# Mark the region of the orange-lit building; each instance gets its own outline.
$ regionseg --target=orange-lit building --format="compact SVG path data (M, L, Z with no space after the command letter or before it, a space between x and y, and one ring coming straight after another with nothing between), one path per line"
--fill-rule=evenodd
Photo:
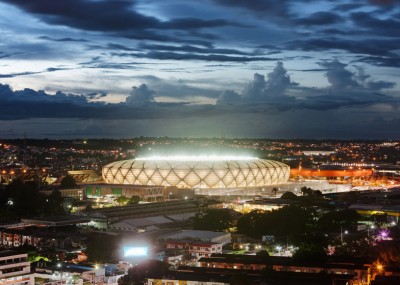
M299 176L306 177L318 177L322 178L324 177L328 178L340 177L344 178L345 177L352 177L350 178L362 177L366 178L372 176L373 174L373 170L371 169L317 169L297 168L293 168L291 169L290 170L290 176L293 177Z

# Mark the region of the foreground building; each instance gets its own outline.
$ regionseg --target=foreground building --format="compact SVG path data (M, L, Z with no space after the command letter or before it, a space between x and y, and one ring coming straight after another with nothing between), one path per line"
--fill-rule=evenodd
M0 284L15 285L34 285L34 278L32 273L31 275L31 270L30 263L28 259L28 255L25 253L18 253L8 250L0 251Z

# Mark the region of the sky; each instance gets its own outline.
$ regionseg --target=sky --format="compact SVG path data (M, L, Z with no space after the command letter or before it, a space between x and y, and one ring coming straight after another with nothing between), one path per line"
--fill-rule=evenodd
M400 139L400 0L247 0L206 0L198 1L176 0L0 0L0 138L132 138L142 136L254 138L363 139Z

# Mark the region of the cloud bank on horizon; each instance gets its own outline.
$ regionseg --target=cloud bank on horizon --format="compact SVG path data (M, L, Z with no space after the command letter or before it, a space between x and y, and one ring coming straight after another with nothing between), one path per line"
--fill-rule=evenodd
M231 137L310 138L400 138L400 87L398 80L400 61L400 1L369 1L362 4L355 0L337 2L326 0L284 0L278 5L272 0L248 1L209 0L199 3L178 0L128 1L83 0L61 1L0 0L0 27L4 33L3 40L0 44L0 137L48 137L61 138L84 137L187 136L218 136L222 133Z

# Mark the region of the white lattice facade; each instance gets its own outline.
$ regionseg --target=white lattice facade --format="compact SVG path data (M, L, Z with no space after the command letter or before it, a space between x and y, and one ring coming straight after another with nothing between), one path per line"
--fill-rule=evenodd
M259 187L284 183L288 180L290 172L289 166L280 162L270 160L258 159L251 159L247 160L182 160L127 160L114 162L103 167L102 175L105 182L115 184L153 185L162 186L175 186L181 188L227 188L250 187Z

